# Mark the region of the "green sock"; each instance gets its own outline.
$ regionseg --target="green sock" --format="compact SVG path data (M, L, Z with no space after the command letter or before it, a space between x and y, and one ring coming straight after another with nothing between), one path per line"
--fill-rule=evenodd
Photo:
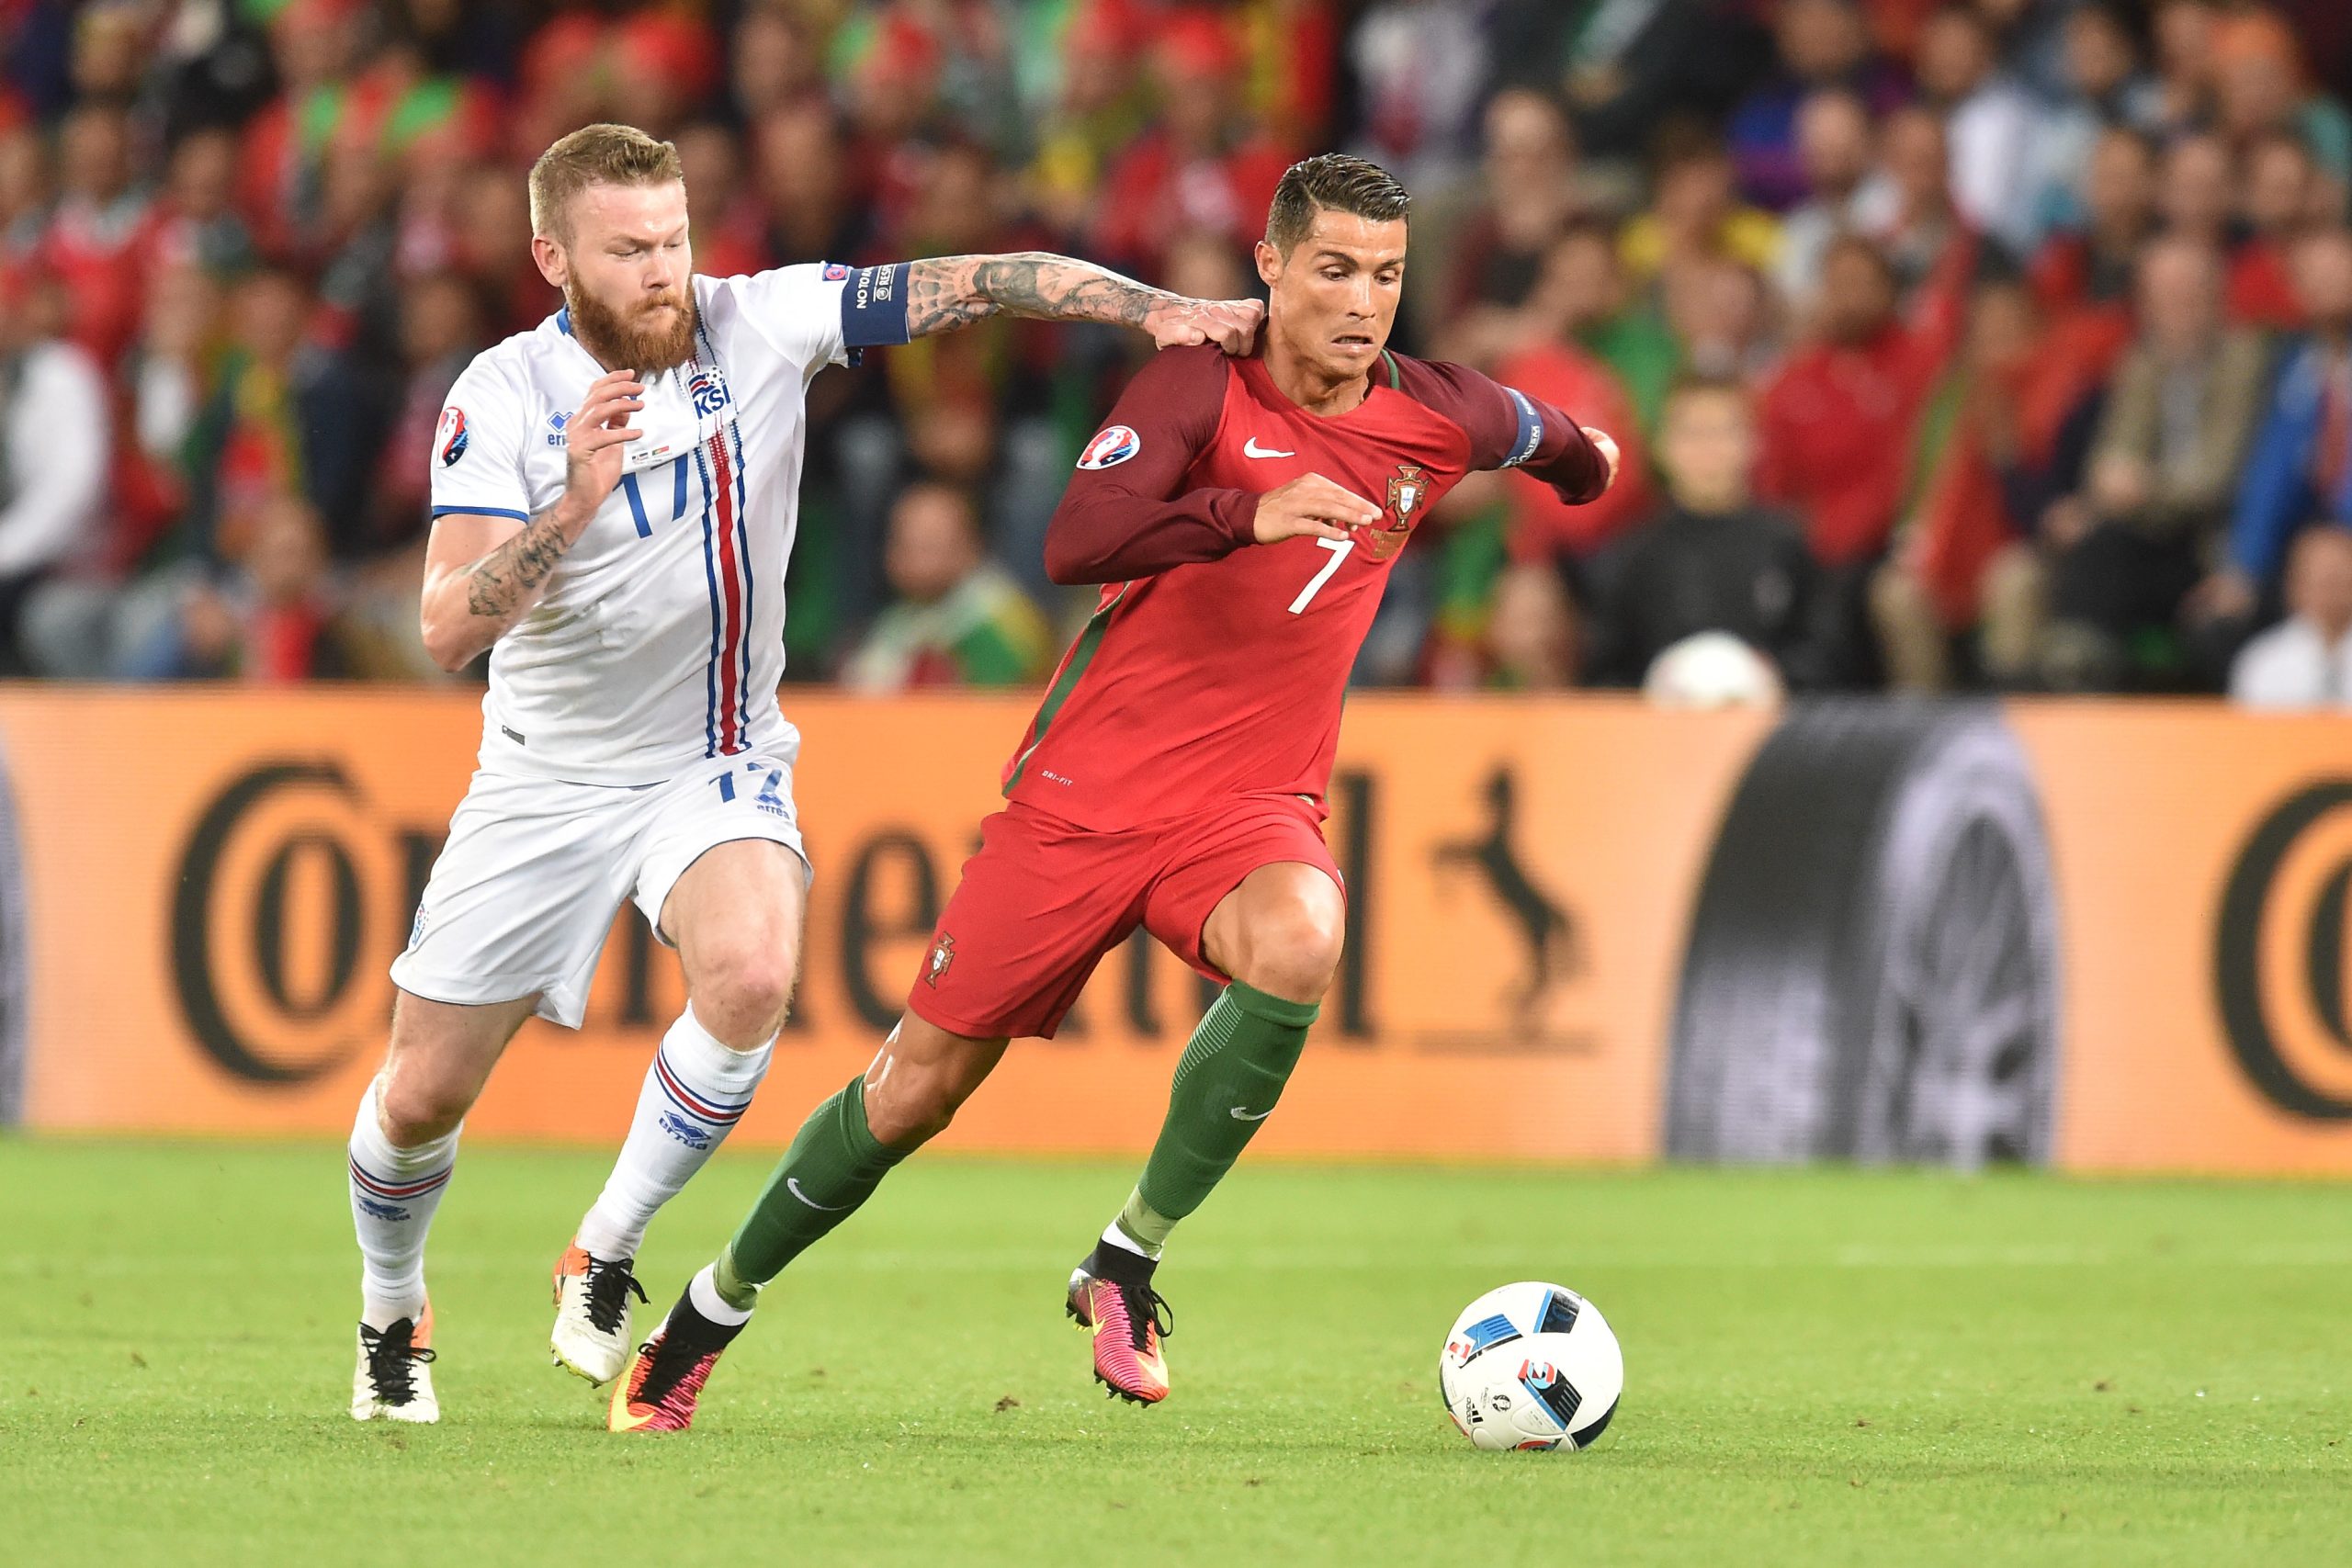
M1136 1189L1116 1224L1155 1256L1175 1224L1197 1209L1234 1164L1267 1114L1272 1111L1299 1055L1320 1006L1277 998L1236 981L1217 998L1193 1032L1174 1072L1168 1116Z
M759 1290L804 1250L831 1230L865 1201L904 1153L884 1146L874 1136L865 1119L863 1074L819 1107L808 1116L754 1206L714 1267L714 1282L720 1297L740 1309L751 1309Z

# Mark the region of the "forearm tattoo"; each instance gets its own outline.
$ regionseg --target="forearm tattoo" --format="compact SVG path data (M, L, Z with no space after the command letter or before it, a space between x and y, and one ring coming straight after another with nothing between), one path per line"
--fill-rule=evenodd
M1092 265L1046 252L927 259L910 263L909 277L909 333L914 338L953 330L1000 313L1036 319L1089 321L1139 327L1152 310L1177 298Z
M483 557L468 570L468 608L473 615L505 621L516 614L530 600L573 543L558 525L554 507L535 515L520 532Z

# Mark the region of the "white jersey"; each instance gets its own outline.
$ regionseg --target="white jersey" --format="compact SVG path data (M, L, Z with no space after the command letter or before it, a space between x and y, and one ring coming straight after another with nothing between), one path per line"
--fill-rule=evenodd
M673 777L700 760L775 748L792 737L776 701L784 664L785 572L795 533L805 438L806 384L826 364L845 364L861 346L906 342L906 264L868 269L810 263L745 276L692 278L699 321L696 357L650 383L620 483L551 574L542 602L498 639L492 651L480 765L490 773L593 784L639 784ZM604 368L579 343L564 311L478 355L453 386L431 452L433 516L472 512L523 521L554 504L565 490L565 426Z

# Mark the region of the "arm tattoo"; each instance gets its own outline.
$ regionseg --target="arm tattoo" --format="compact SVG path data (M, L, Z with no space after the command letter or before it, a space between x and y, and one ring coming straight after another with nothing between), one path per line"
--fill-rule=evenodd
M955 330L1000 312L1027 318L1087 321L1139 327L1152 310L1178 297L1144 286L1099 266L1056 254L1034 253L937 258L912 262L909 276L909 333L913 338Z
M468 609L473 615L505 621L516 614L532 597L572 544L557 524L554 507L533 516L524 529L468 568Z

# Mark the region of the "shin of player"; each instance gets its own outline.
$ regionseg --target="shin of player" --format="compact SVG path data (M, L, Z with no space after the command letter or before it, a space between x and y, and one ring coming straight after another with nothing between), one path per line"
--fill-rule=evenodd
M1322 866L1279 861L1254 868L1214 908L1202 929L1204 951L1232 980L1195 1030L1175 1068L1167 1116L1133 1196L1070 1280L1070 1312L1124 1362L1106 1384L1146 1404L1167 1393L1157 1337L1168 1328L1165 1306L1149 1284L1156 1261L1171 1228L1203 1203L1276 1106L1340 962L1345 903L1337 885ZM750 1214L721 1255L694 1277L658 1337L673 1342L640 1356L615 1393L611 1423L616 1430L670 1430L686 1425L714 1359L749 1319L760 1289L864 1204L891 1168L944 1128L1003 1055L1007 1038L959 1036L910 1011L869 1067L809 1115Z

